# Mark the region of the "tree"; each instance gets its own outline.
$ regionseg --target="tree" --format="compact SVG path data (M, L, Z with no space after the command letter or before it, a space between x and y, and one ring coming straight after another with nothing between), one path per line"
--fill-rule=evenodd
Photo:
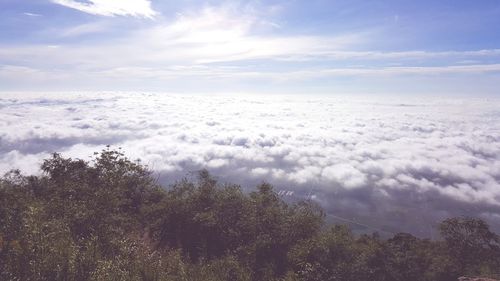
M492 266L496 266L496 270L500 269L500 241L498 235L490 231L488 224L482 220L474 218L465 217L461 218L453 218L447 219L440 224L439 228L440 232L446 243L450 254L456 264L463 270L461 274L480 274L485 270L490 271Z
M206 170L202 170L196 180L183 180L165 188L157 185L149 170L138 162L129 160L122 152L105 149L90 161L66 158L56 154L43 162L41 175L24 176L18 171L13 171L0 179L0 280L140 280L169 281L173 280L310 281L336 280L381 281L454 281L462 274L498 277L500 266L499 239L482 220L470 218L455 218L444 221L439 227L445 241L432 241L401 233L388 240L383 240L377 235L354 235L347 226L333 225L326 228L324 224L324 214L320 207L311 201L287 203L273 191L272 185L263 182L254 192L244 193L239 185L221 184Z

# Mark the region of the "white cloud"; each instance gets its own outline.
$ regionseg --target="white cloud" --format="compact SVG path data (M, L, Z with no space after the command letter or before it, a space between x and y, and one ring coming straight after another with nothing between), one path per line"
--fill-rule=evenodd
M118 1L114 0L89 0L84 2L73 0L51 0L52 2L87 13L105 16L129 16L149 18L153 18L157 13L152 9L150 0L122 0Z
M340 185L346 188L353 188L362 187L366 184L365 175L359 171L359 170L352 166L347 164L338 164L324 168L322 172L322 176L328 180L334 181Z
M113 27L106 21L87 23L80 25L47 31L62 38L109 32L112 36L103 42L92 40L75 45L62 43L57 46L34 45L0 46L0 60L11 67L1 69L0 80L1 84L26 85L40 89L55 87L72 88L116 89L117 85L125 89L141 89L148 85L149 89L157 89L190 87L204 89L226 88L230 85L259 85L266 83L271 87L275 84L281 87L292 82L301 83L317 79L350 77L366 81L353 84L358 86L366 84L382 84L378 78L397 78L401 85L408 85L406 77L416 77L412 82L420 87L426 85L434 91L434 84L449 83L453 85L467 83L462 75L471 74L488 76L482 85L492 91L498 79L489 74L500 72L500 50L452 51L435 52L415 51L392 52L372 51L359 51L359 46L367 45L373 38L366 32L330 35L320 35L293 33L274 33L276 27L268 23L268 15L254 9L246 9L228 4L179 14L172 21L159 20L126 32L117 32L122 36L114 36ZM112 1L112 5L106 1L87 3L64 0L72 5L82 5L88 8L121 6L126 10L141 11L133 7L135 2ZM415 81L422 77L434 79L430 81ZM43 83L42 76L51 82ZM398 84L391 80L390 85Z
M478 214L500 214L500 109L498 100L466 99L411 99L407 97L391 98L360 98L305 96L223 96L125 93L29 94L1 93L0 101L0 173L16 167L32 173L40 161L54 151L85 159L108 144L123 147L132 158L140 158L169 181L182 177L189 171L208 168L224 181L232 181L248 186L264 180L276 184L279 190L295 191L293 197L313 196L332 212L350 212L343 214L366 218L392 218L390 225L401 227L417 213L428 223L447 215Z
M42 15L40 14L28 12L25 12L22 14L30 17L41 17Z
M6 61L30 62L44 69L58 69L64 72L71 72L80 78L83 71L87 75L124 78L149 76L155 79L160 76L174 77L190 75L205 75L210 77L211 73L228 76L233 72L242 72L238 67L216 68L207 64L214 63L259 59L268 59L291 56L301 56L341 49L361 41L361 37L355 34L328 37L324 36L299 35L279 36L255 34L254 29L262 24L262 19L253 13L235 10L229 6L206 8L200 11L187 14L179 14L174 21L158 23L143 29L132 30L122 37L109 39L101 43L70 45L61 45L55 50L46 46L20 46L0 48L0 59ZM51 30L51 32L63 36L74 36L102 30L98 22L65 28L58 32Z

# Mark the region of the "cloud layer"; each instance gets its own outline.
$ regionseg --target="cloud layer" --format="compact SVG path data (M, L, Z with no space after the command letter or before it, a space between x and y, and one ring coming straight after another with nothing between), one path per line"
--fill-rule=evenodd
M28 173L35 172L40 161L51 152L57 151L69 156L85 158L109 144L123 148L132 158L138 158L158 172L162 181L171 182L197 169L208 168L222 180L251 186L264 180L275 184L282 195L291 198L312 198L328 209L330 220L355 222L356 226L388 232L413 231L425 236L433 233L432 228L436 221L451 215L475 215L488 220L496 229L500 229L500 108L498 100L473 99L455 100L446 99L356 98L289 96L217 96L131 93L26 94L1 94L0 102L0 172L19 167Z

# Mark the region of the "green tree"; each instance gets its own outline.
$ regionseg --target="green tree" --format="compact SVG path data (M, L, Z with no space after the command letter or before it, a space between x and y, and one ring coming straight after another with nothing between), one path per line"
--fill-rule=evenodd
M500 266L499 238L483 220L468 218L451 218L439 225L444 241L433 241L402 233L384 241L377 234L357 236L345 226L335 225L325 228L323 211L312 201L286 203L267 182L259 185L256 191L244 193L239 185L221 184L205 170L201 170L196 180L185 179L165 188L158 185L147 168L136 161L130 161L122 152L107 149L95 155L91 161L67 158L55 154L41 165L43 174L35 176L24 176L18 171L12 171L0 179L0 280L57 280L82 281L86 280L205 281L225 280L302 281L328 280L423 281L454 281L462 274L498 277Z
M464 217L465 218L452 218L444 220L439 227L440 232L446 243L450 255L454 262L461 270L461 274L467 274L478 275L485 272L500 273L500 241L498 236L490 230L488 224L480 219Z

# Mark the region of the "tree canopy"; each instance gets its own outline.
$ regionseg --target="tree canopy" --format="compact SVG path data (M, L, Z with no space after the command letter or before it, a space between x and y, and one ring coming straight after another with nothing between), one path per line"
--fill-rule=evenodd
M168 187L160 187L146 166L126 158L121 151L106 149L89 161L67 158L55 154L41 165L42 175L24 176L19 170L6 174L0 181L0 280L242 280L302 280L306 281L323 280L430 280L456 280L462 275L500 277L500 241L498 235L490 231L486 222L476 218L449 218L439 225L442 240L419 239L407 233L400 233L387 240L381 239L377 234L356 236L344 225L325 225L323 210L311 200L287 204L267 183L260 184L253 192L245 193L239 185L220 183L204 169L195 180L184 179Z

